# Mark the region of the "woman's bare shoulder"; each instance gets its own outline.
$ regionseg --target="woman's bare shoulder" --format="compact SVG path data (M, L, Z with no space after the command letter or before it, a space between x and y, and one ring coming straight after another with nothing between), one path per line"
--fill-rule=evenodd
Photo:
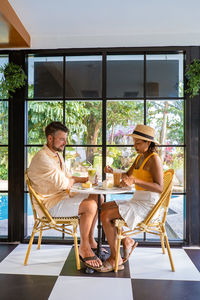
M155 154L150 157L149 162L150 166L152 164L156 165L154 164L158 165L162 165L162 161L160 157L156 152Z

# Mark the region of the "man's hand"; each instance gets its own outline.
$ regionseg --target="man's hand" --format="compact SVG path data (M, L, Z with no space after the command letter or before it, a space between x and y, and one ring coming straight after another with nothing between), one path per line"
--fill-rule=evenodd
M75 183L84 183L88 181L88 177L82 177L74 176L72 177Z
M71 188L75 182L76 181L72 178L69 178L69 182L68 189L72 189Z
M70 191L71 187L72 187L75 182L75 181L72 177L70 179L69 177L68 189L67 187L66 191L69 195Z

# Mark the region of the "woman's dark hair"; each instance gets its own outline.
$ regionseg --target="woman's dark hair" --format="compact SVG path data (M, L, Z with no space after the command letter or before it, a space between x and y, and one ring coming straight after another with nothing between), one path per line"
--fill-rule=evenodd
M69 132L68 128L60 122L52 122L46 126L45 131L46 138L50 135L55 135L56 132L59 131L59 130L64 132L67 133Z
M150 142L152 143L149 145L148 151L151 152L156 152L157 154L157 148L155 143L154 142Z

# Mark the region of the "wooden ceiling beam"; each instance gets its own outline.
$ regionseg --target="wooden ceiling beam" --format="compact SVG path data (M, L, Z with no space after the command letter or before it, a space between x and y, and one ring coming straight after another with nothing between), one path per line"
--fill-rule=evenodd
M12 7L8 1L9 0L0 0L0 48L25 48L30 47L30 36Z

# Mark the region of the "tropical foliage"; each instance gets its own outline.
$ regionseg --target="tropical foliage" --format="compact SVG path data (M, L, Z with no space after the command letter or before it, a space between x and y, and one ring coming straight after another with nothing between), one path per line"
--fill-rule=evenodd
M191 64L187 66L186 75L187 79L187 89L184 91L189 94L192 99L195 96L199 95L200 85L200 60L198 59L194 59L194 60Z
M11 62L12 63L8 63L3 66L0 66L0 73L4 74L2 75L0 79L0 92L1 98L6 98L6 99L10 97L10 98L14 97L12 95L16 90L17 89L23 87L26 83L27 76L25 74L23 70L20 66L15 64Z
M63 101L28 101L28 137L27 144L45 144L44 130L47 124L54 120L63 122L64 113L66 124L70 131L68 144L75 145L66 149L69 157L75 159L81 155L77 155L76 144L83 145L94 145L94 147L85 147L85 162L92 164L102 160L97 158L102 152L95 145L102 145L102 103L99 101L69 101L65 103L65 113L63 109ZM107 148L107 156L112 158L113 167L118 168L123 167L125 170L134 157L134 153L130 154L130 152L126 155L125 148L120 147L121 144L126 144L125 134L133 130L134 126L138 123L143 123L143 101L109 101L107 107L107 144L111 146ZM147 101L147 124L156 128L157 134L157 140L164 145L179 145L184 144L183 126L184 110L182 100L173 100L169 101ZM8 124L8 103L2 100L1 104L0 122L1 144L8 144ZM160 153L165 162L177 168L183 166L183 152L177 153L173 147L169 147L167 153L163 147ZM1 159L0 179L7 179L7 152L2 149L1 153L2 161ZM39 148L29 147L29 160ZM111 147L113 145L119 145L119 147ZM127 156L126 160L123 158Z

